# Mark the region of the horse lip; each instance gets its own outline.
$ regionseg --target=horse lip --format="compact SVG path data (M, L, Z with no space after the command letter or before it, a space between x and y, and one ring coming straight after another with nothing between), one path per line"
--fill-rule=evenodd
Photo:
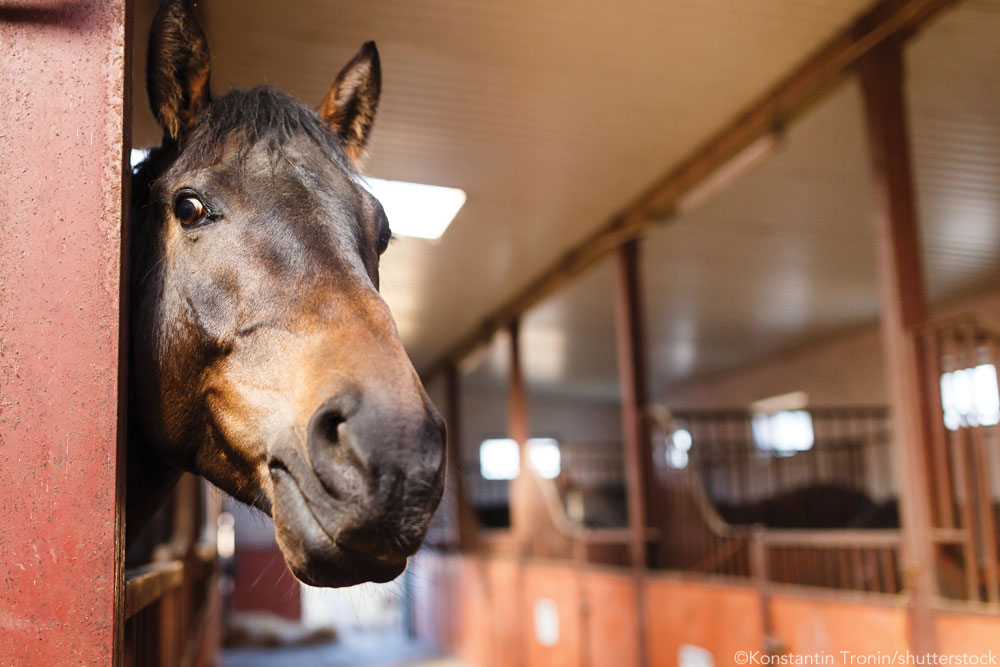
M333 585L344 586L370 581L382 583L395 579L406 568L407 558L391 557L380 557L347 547L336 540L316 516L312 504L303 492L295 477L281 461L274 461L268 466L275 481L286 478L293 488L287 490L294 496L284 502L302 504L297 513L300 520L309 521L317 528L327 545L318 555L332 565L341 567L345 570L340 574ZM319 586L330 586L329 581L318 581L310 572L293 572L307 584ZM305 526L293 526L297 531L308 530ZM316 554L306 553L310 560L316 558ZM277 497L272 505L278 505Z
M347 545L340 541L334 540L336 545L342 552L347 553L354 557L358 560L364 562L387 568L404 568L408 560L407 556L387 555L379 555L370 553Z

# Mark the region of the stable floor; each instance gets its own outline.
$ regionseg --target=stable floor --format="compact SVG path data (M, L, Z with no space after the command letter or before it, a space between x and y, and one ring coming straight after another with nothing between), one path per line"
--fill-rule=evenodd
M433 647L403 638L388 640L384 637L355 638L345 642L305 647L273 648L251 648L231 649L223 652L221 663L222 667L356 667L360 666L371 667L469 667L466 663L443 655Z

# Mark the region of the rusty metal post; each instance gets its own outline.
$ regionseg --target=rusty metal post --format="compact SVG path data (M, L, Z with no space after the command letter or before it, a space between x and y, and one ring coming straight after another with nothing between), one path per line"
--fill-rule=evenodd
M530 437L530 431L526 393L522 373L520 347L519 322L515 321L509 328L510 362L507 405L508 413L508 436L517 442L520 452L520 474L510 482L510 492L509 501L511 525L521 554L528 555L535 537L532 533L539 514L544 509L536 501L536 494L527 472L528 458L527 442Z
M639 272L639 241L633 240L621 245L617 254L616 293L616 328L618 369L620 382L625 471L629 526L631 532L630 549L632 565L644 568L647 564L646 542L649 469L652 463L649 439L649 431L645 414L647 400L645 346Z
M932 532L930 469L928 463L932 433L930 424L926 372L917 339L917 329L925 322L926 313L907 131L901 47L898 42L888 43L869 53L861 63L860 74L864 96L875 199L875 222L877 229L879 283L881 295L881 326L892 413L896 461L901 474L901 512L903 535L904 582L909 594L909 633L912 650L922 653L935 650L934 618L930 605L937 592Z
M118 665L123 636L124 380L122 310L122 257L128 152L130 3L126 0L85 0L62 2L43 1L0 5L0 235L0 504L5 523L0 543L0 663L23 665Z
M641 665L648 665L644 573L647 566L647 552L649 473L652 463L649 428L645 413L647 398L644 318L641 297L639 257L639 240L629 240L617 249L615 305L618 372L621 391L621 403L628 521L630 530L630 554L636 580L636 601L639 656Z

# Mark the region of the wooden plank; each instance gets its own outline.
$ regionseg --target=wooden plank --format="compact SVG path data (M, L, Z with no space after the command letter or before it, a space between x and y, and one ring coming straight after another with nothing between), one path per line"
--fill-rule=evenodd
M129 570L125 576L125 619L130 618L147 606L160 599L168 592L179 587L182 583L184 566L180 559L163 563L154 563Z
M799 116L839 82L870 51L889 39L909 36L954 0L883 0L824 44L808 59L755 101L631 202L490 314L472 331L453 346L438 360L425 369L422 375L429 378L444 370L451 360L461 359L491 339L494 334L508 326L530 307L628 240L636 238L670 214L678 200L714 174L756 141Z
M933 615L929 605L937 593L931 519L929 450L933 432L928 420L926 369L915 333L926 319L918 230L911 174L900 41L882 44L865 56L860 67L875 199L874 205L880 297L881 328L898 464L901 472L901 505L905 585L909 593L908 631L912 649L921 653L935 650Z
M0 662L13 665L120 665L123 641L124 483L125 378L122 250L127 204L130 103L131 3L123 0L80 0L73 2L0 2L0 229L0 484L4 521L0 539Z

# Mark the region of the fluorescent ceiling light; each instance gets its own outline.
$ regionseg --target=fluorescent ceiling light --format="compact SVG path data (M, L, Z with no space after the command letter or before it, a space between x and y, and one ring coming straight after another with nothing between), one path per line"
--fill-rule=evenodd
M132 169L135 169L139 164L145 160L149 153L149 149L142 149L132 148L130 155L130 165Z
M460 189L373 178L361 179L361 184L382 204L394 235L427 239L436 239L440 238L466 201L466 193Z

